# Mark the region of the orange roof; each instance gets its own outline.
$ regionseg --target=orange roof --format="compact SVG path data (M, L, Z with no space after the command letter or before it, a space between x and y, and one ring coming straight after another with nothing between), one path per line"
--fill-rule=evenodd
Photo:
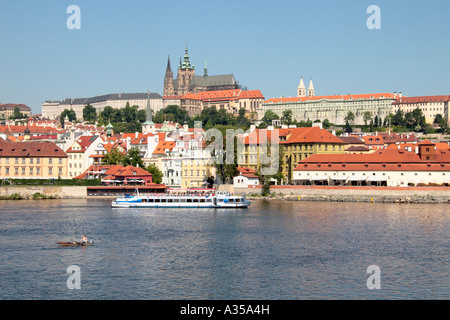
M398 98L393 104L397 105L400 104L424 103L433 102L445 102L450 101L450 95L438 95L436 96L424 96L410 97L406 97Z
M384 141L383 137L379 136L363 136L362 138L365 144L372 145L384 145Z
M450 170L450 150L441 150L435 153L435 160L421 160L418 154L393 148L386 148L388 149L379 150L371 154L314 154L298 163L294 171L308 171L312 170L319 171L414 171L437 171Z
M68 158L67 154L54 143L52 142L11 142L3 140L0 140L0 157L49 157Z
M165 154L167 150L171 151L175 146L175 142L173 141L160 141L153 152L153 154Z
M28 127L28 129L32 135L33 134L49 134L64 133L65 131L59 128L44 126L40 126L32 125L34 126L20 125L3 125L5 126L0 125L0 133L5 133L7 132L13 134L15 133L19 134L23 134Z
M256 129L244 138L244 144L257 144L266 143L267 139L272 139L272 134L278 134L280 144L288 144L295 143L293 144L304 143L325 143L344 144L344 142L340 139L328 131L324 129L317 127L299 127L301 128L277 129L272 130L262 129Z
M394 94L388 93L373 93L369 94L365 94L345 95L318 96L307 97L303 97L275 98L269 99L264 103L278 103L299 102L313 101L322 100L345 100L374 99L387 98L391 99L395 99Z
M151 176L152 174L147 171L143 169L138 167L134 167L130 165L125 167L121 165L93 165L88 168L85 172L78 176L73 179L84 179L89 176L89 172L102 172L103 175L109 176L110 180L114 180L115 177L141 176Z
M256 172L255 170L249 168L243 167L238 167L236 168L240 173L245 174L243 173L248 173L252 174Z
M195 93L189 93L184 95L181 99L184 100L189 100L212 101L219 101L228 100L226 101L237 100L247 98L259 98L264 99L264 97L260 91L261 90L256 90L244 91L240 89L235 89L231 90L224 90L210 91L206 91Z

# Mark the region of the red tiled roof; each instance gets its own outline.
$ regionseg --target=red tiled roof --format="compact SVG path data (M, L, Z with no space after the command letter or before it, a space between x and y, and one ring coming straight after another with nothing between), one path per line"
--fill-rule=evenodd
M379 150L371 154L314 154L298 163L294 171L307 171L311 170L320 171L414 171L437 171L450 170L450 150L444 150L442 149L435 153L435 160L421 160L418 154L411 152L406 152L402 150L391 148Z
M10 142L2 140L0 143L0 157L49 157L68 158L67 154L54 143L52 142Z
M247 173L251 174L256 172L256 171L250 168L242 167L237 167L236 169L241 173L243 173L241 174Z
M438 95L434 96L425 96L409 97L405 97L399 98L394 102L393 103L394 105L405 104L423 103L434 102L445 102L450 101L450 95Z
M33 134L51 134L64 133L65 131L59 128L43 126L39 126L15 125L3 125L5 126L0 125L0 133L23 134L28 127L28 129L32 135Z
M171 151L175 146L175 142L173 141L160 141L153 152L153 154L162 154L162 155L166 153L166 149L167 150Z
M184 95L181 99L184 100L189 100L210 101L227 101L243 99L250 98L259 98L264 99L264 97L260 91L261 90L254 90L244 91L240 89L235 89L231 90L224 90L210 91L206 91L195 93L189 93Z
M373 93L371 94L365 94L343 95L319 96L306 97L302 97L276 98L269 99L264 103L277 103L298 102L312 101L323 100L348 100L369 99L373 99L388 98L393 99L395 98L394 94L388 93Z
M278 129L271 130L263 129L256 129L247 135L244 139L244 144L257 144L266 143L266 139L272 140L272 134L278 134L278 137L286 137L286 141L279 141L280 144L284 144L313 143L325 143L344 144L344 142L340 139L328 131L324 129L317 127L299 127L301 128Z

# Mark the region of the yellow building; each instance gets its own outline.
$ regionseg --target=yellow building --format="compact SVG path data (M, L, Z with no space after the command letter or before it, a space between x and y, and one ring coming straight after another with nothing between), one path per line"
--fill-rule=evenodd
M67 168L67 154L54 143L50 142L13 142L5 141L0 139L0 179L44 179L59 178L66 179L68 175Z
M279 154L278 163L281 168L281 172L288 182L292 181L293 171L296 167L298 162L314 154L343 154L345 151L345 143L337 137L326 130L318 127L304 127L300 128L278 129L271 130L262 129L256 129L243 139L244 145L244 152L238 155L238 166L250 168L258 172L260 172L262 166L261 161L262 148L267 149L267 146L271 146L272 140L278 142L279 149Z
M204 186L204 183L208 177L215 176L215 168L208 164L208 160L205 158L186 158L182 160L182 179L181 188L202 187Z

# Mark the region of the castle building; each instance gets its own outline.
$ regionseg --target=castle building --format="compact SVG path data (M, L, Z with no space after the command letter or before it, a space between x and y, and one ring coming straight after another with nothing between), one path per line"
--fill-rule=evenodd
M450 95L426 96L408 97L404 97L400 94L397 100L393 104L393 114L400 110L404 113L410 112L419 107L425 117L426 122L432 124L437 114L441 114L447 122L450 122Z
M195 66L190 63L187 45L186 47L184 57L182 62L181 57L178 67L178 71L176 79L174 79L173 73L171 68L170 57L168 59L164 81L163 97L178 96L182 96L188 93L195 93L204 91L227 90L240 89L239 83L235 79L233 74L216 75L210 76L208 74L206 59L203 74L204 75L195 75Z
M286 110L291 110L293 120L301 121L305 121L309 120L313 121L318 120L323 121L327 119L332 123L339 125L344 125L347 114L351 111L355 116L355 124L360 125L364 124L364 113L369 112L372 117L376 116L385 118L393 111L393 104L398 98L397 94L385 93L353 94L341 95L316 96L312 79L311 79L307 90L302 78L297 89L297 97L288 97L272 98L265 101L257 111L258 120L262 119L266 111L270 110L281 117Z

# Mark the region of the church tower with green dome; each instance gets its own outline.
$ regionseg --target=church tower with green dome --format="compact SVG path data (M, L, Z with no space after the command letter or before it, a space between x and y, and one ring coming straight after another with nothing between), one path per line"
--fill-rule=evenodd
M180 59L180 63L178 67L178 95L183 95L189 92L189 85L195 75L195 66L190 64L187 43L186 46L184 58L182 64Z

